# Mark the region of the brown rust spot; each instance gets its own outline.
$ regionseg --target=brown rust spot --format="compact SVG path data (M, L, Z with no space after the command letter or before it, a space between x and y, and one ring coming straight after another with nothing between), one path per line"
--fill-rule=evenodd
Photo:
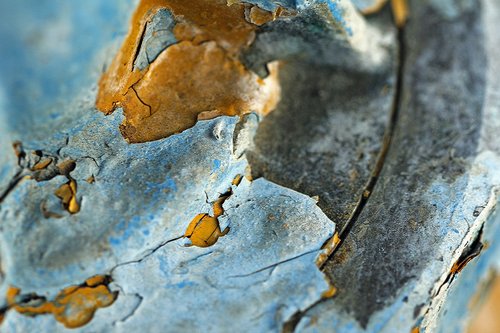
M87 183L92 184L95 182L95 177L96 176L93 175L89 176L86 180Z
M275 13L267 11L258 7L259 6L252 6L249 11L249 21L254 24L260 26L264 24L274 20L276 17Z
M229 227L222 231L221 231L218 218L224 214L223 204L232 194L232 189L230 188L227 192L219 196L219 197L213 204L213 217L206 213L202 213L197 215L192 219L183 237L190 239L192 245L200 247L208 247L213 245L217 242L219 237L225 236L229 231ZM238 186L244 176L237 174L231 183L232 186Z
M55 191L55 195L60 198L62 203L64 207L69 213L74 214L80 212L80 206L76 198L77 189L77 185L75 179L70 179L68 182L62 185Z
M222 206L225 200L230 196L230 192L221 196L218 200L214 202L213 207L214 216L205 213L199 214L191 221L184 235L187 238L191 241L191 245L202 247L208 247L213 245L217 242L218 238L224 236L229 232L229 228L227 228L223 231L221 231L218 219L224 212L224 210Z
M323 251L322 252L318 257L316 261L316 265L319 267L322 267L336 248L341 241L338 232L335 232L333 236L326 243L323 247Z
M31 169L33 171L43 170L44 169L48 167L53 161L51 158L44 158L35 164Z
M250 23L245 20L245 5L239 4L228 6L224 0L142 0L133 16L130 31L120 51L107 71L100 80L96 106L100 111L108 114L118 107L122 107L126 118L121 126L122 135L131 143L157 140L185 130L195 125L198 119L210 119L222 115L240 115L253 111L264 115L274 108L279 98L279 87L277 83L277 65L269 69L273 74L264 80L247 70L238 59L238 54L254 40L256 25ZM178 43L167 47L147 68L142 71L134 67L135 59L139 51L146 25L157 11L164 8L170 10L177 21L173 31Z
M18 161L23 158L24 158L25 154L23 147L23 146L22 142L18 141L16 141L12 143L12 146L14 150L15 154L18 159Z
M31 295L31 300L27 302L18 302L18 297L21 293L20 289L13 287L8 288L6 297L8 309L12 309L21 314L32 316L47 314L52 314L57 321L62 323L66 328L75 328L80 327L88 323L92 318L97 309L109 306L116 300L117 293L110 291L107 285L110 282L108 277L100 276L96 276L89 279L82 285L68 287L59 292L53 301L46 301L45 298Z
M450 270L450 275L454 275L462 271L469 262L480 254L483 248L483 244L479 244L481 245L466 255L460 258L454 264Z
M500 318L498 315L500 312L500 276L494 271L490 271L485 281L482 282L469 304L469 308L471 316L466 333L497 333L500 326Z
M243 176L239 174L233 179L232 184L232 185L237 186L240 184L243 178Z
M229 232L229 228L227 228L223 231L220 230L218 219L207 214L198 214L190 223L186 231L184 236L191 241L191 245L199 247L209 247L213 245L217 242L218 238L224 236Z
M330 284L330 285L329 289L322 293L321 297L324 299L332 298L336 295L338 290L337 289L336 287Z
M73 160L69 159L61 162L58 164L57 163L57 168L59 172L59 174L68 176L76 167L76 162Z
M395 22L398 27L403 27L408 19L409 15L409 12L407 0L391 0L391 6ZM363 14L370 15L379 12L386 4L389 0L377 0L374 5L363 10Z

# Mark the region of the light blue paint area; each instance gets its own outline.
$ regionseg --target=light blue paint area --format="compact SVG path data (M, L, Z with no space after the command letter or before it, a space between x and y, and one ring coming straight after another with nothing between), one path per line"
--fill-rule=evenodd
M497 207L497 211L488 218L483 229L482 242L489 245L483 249L479 257L472 259L462 271L452 281L447 299L440 313L438 322L439 324L436 332L443 333L448 333L463 332L468 319L471 314L470 303L473 297L480 292L481 286L483 288L489 273L493 273L493 269L497 268L497 275L500 264L500 242L498 238L500 234L500 215ZM497 202L499 208L500 202ZM483 280L483 283L477 283Z
M221 161L217 159L216 159L213 161L212 174L216 172L220 169L221 165Z
M312 6L316 4L326 4L332 17L342 28L349 36L353 36L353 30L348 24L344 17L344 11L339 4L339 0L297 0L297 8L302 9Z
M144 69L157 58L159 54L169 46L177 42L173 30L176 23L174 18L170 11L165 9L160 9L153 17L150 22L147 23L143 39L141 44L141 48L133 65L140 70Z
M155 198L164 200L168 201L172 199L177 191L177 187L175 182L173 178L169 177L162 182L163 183L146 182L146 187L144 191L144 194L152 196Z
M192 281L187 281L185 280L178 283L171 285L173 284L166 284L165 287L167 289L183 289L189 287L193 287L197 285L196 283Z
M462 210L464 191L467 185L468 180L468 176L463 176L456 179L454 183L451 184L443 182L435 182L429 187L429 191L427 197L429 204L434 207L436 216L447 216L451 218L434 219L434 222L439 229L437 230L442 238L451 232L456 234L460 234L460 231L456 229L457 225L468 223L468 219Z
M298 8L297 7L296 0L243 0L245 1L241 1L241 2L253 4L257 5L258 7L269 11L273 11L277 9L278 6L293 10Z
M352 2L359 10L363 10L368 8L372 6L376 3L376 0L351 0Z
M0 111L6 114L7 127L12 131L17 133L17 139L25 140L33 136L44 137L49 130L46 124L51 123L51 130L57 125L53 118L54 113L64 115L60 121L79 122L77 106L80 91L88 91L96 84L104 65L105 50L111 45L117 44L126 33L129 17L133 10L134 1L112 0L108 1L92 0L86 1L84 5L76 1L55 0L48 2L33 0L25 1L0 1L0 53L2 57L0 64L0 83L8 97L5 107Z
M96 112L87 115L79 126L68 129L45 140L25 144L26 150L36 149L56 151L60 149L60 155L74 158L91 156L99 166L95 184L89 184L84 181L89 175L84 167L78 174L78 198L82 200L81 211L74 215L66 214L63 218L45 220L40 209L40 202L54 196L55 189L67 179L58 177L46 182L23 181L8 197L0 213L4 228L5 245L27 249L13 252L12 262L18 267L9 277L24 289L44 291L48 282L37 273L46 263L28 263L32 251L44 251L48 237L53 245L51 252L46 254L47 260L62 255L71 262L77 262L83 267L80 271L69 269L66 264L52 268L53 284L66 285L72 281L82 281L95 274L102 274L119 262L131 260L137 255L157 246L166 239L171 239L183 234L189 222L206 202L206 192L214 200L229 188L234 177L243 173L247 164L244 160L235 160L231 152L233 130L239 118L229 117L199 122L196 126L170 138L147 143L130 145L122 138L117 129L122 117L119 113L106 117ZM224 123L222 137L227 138L222 141L213 136L213 127L220 122ZM220 167L213 173L210 166L216 161ZM28 203L21 210L18 202ZM63 144L68 136L68 145ZM22 242L29 242L25 247Z

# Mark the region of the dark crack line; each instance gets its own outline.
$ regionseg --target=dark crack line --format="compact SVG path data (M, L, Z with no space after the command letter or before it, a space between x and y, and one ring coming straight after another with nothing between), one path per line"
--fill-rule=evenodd
M298 255L281 261L264 267L252 272L245 274L236 275L228 276L230 278L242 278L250 276L264 271L269 269L273 269L280 265L297 259L312 253L318 252L322 251L320 249L316 249Z
M131 62L132 68L131 66L130 72L134 72L135 66L135 62L136 62L142 48L142 46L146 32L147 28L147 24L146 23L143 27L143 31L141 32L140 39L134 54L133 61Z
M138 302L132 310L125 316L117 321L112 322L112 326L114 326L119 322L123 323L133 316L134 316L138 309L142 304L145 298L138 293L130 294L125 294L124 292L124 295L128 295L128 296L132 295L138 298Z
M26 175L23 175L23 171L25 170L19 170L14 176L7 187L0 196L0 205L6 198L15 188L21 181Z
M404 28L398 29L398 39L399 49L397 73L397 78L394 97L388 126L384 135L382 142L382 146L370 178L365 186L361 195L349 219L339 233L340 240L328 255L328 259L321 265L320 269L324 269L326 263L330 261L334 255L344 242L349 235L351 231L369 200L384 166L389 149L390 149L399 114L401 103L404 69L406 54L404 38Z
M159 245L152 249L148 250L149 252L139 259L135 260L128 261L126 262L120 263L111 268L109 275L113 276L112 275L113 273L117 268L122 266L141 262L159 250L166 245L170 243L178 240L184 237L185 236L180 236L175 238L167 240L159 244Z
M142 104L148 107L149 111L149 116L152 116L152 109L151 105L147 104L139 95L134 85L133 84L130 88L133 90L136 96Z
M382 143L382 147L377 158L377 161L370 177L348 221L338 234L340 241L332 248L328 254L328 259L323 262L320 266L320 270L324 271L326 263L330 262L335 254L342 245L356 223L361 213L368 202L383 168L389 150L391 146L392 140L398 119L400 108L401 110L404 69L405 69L406 47L404 40L404 28L398 28L397 37L399 49L396 79L395 92L388 126L384 135ZM288 333L295 332L297 326L304 315L310 310L329 299L327 298L322 298L317 301L305 309L295 312L284 324L282 328L282 333ZM324 245L333 240L330 238Z

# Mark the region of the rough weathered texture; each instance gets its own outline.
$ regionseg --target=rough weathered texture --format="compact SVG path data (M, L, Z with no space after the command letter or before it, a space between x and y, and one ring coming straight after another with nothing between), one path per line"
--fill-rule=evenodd
M93 48L89 44L85 60L93 70L80 71L75 53L61 54L64 45L70 50L80 39L94 35L91 27L79 31L80 21L88 21L93 12L80 11L76 3L59 8L57 3L28 14L21 6L3 4L5 11L24 19L5 30L4 45L13 44L6 62L15 63L23 76L16 84L20 93L31 94L59 81L65 82L64 89L45 92L38 105L12 93L14 81L2 84L2 116L8 118L1 147L3 172L0 216L3 276L0 293L9 295L0 306L5 314L2 329L15 332L38 330L65 331L50 315L39 315L32 318L19 313L33 306L38 307L37 313L56 313L60 307L54 307L62 290L71 290L96 274L105 274L110 290L119 294L116 300L95 312L95 319L79 330L91 332L143 328L147 319L150 325L200 328L211 320L214 329L230 322L238 327L260 331L269 329L278 330L293 313L306 308L333 291L314 263L324 242L334 234L334 225L320 210L313 199L262 179L250 183L245 180L238 186L232 184L237 175L245 175L247 164L244 154L255 132L257 117L222 117L209 121L199 121L194 127L167 139L131 145L120 136L118 128L123 118L119 112L107 117L94 110L97 77L116 51L102 47L119 41L113 30L125 31L132 8L122 1L108 6L124 9L110 13L91 1L88 6L102 12L99 17L118 15L118 26L95 27L102 30ZM232 192L223 204L224 212L218 219L223 230L229 225L230 231L209 248L183 247L187 240L182 237L194 217L201 213L214 214L212 204L232 187ZM35 24L46 25L31 18L40 15L64 22L67 40L42 31L47 45L23 44L35 38ZM29 56L50 60L54 67L14 62ZM155 309L163 321L150 322L140 309ZM247 308L214 321L214 311L224 312L229 308ZM2 77L12 81L16 76L9 66L1 66ZM65 81L68 68L74 68L79 79ZM183 306L169 298L172 292L187 303ZM185 309L200 312L199 319L192 320L192 314ZM14 116L23 105L25 110L22 119ZM9 36L9 31L17 31L18 39ZM167 306L172 307L167 316L162 310ZM76 316L93 316L89 313L76 313ZM161 47L168 47L169 42L160 41ZM224 299L210 306L219 296ZM68 18L68 12L80 14ZM15 139L21 142L11 149Z
M492 45L494 20L485 18L485 3L491 11L499 6L485 0L481 5L465 2L460 5L415 1L411 4L412 19L405 31L404 41L406 53L403 75L402 99L395 134L381 175L371 197L342 246L326 268L326 272L339 291L337 297L314 308L303 317L297 329L307 331L335 329L340 332L373 331L399 332L419 326L423 319L422 328L440 325L436 318L446 294L446 290L456 273L450 270L459 257L475 249L470 248L485 220L496 221L490 216L497 199L497 192L493 191L499 184L498 173L499 161L498 138L493 138L500 129L498 119L498 96L486 96L487 91L498 91L496 53ZM480 207L485 207L489 201L491 206L480 215ZM446 319L442 324L444 332L447 324ZM492 227L484 230L496 230Z
M384 132L389 124L394 96L395 74L395 66L388 66L379 72L347 71L337 67L313 65L305 62L290 62L281 67L282 101L274 112L265 119L259 127L255 140L255 146L248 154L254 177L261 176L280 184L312 196L319 196L319 205L327 215L341 227L345 226L372 176L383 142ZM393 57L390 63L396 62Z
M43 5L32 1L0 3L0 46L3 55L0 64L0 315L2 332L68 331L61 323L78 326L77 332L184 331L277 331L283 328L309 332L408 332L414 327L445 332L463 327L463 320L449 327L447 323L463 316L464 305L476 289L467 287L480 280L498 259L498 216L493 215L500 187L499 97L498 30L500 7L495 1L412 1L412 18L404 33L405 52L400 55L389 9L365 21L348 0L248 1L245 10L255 4L274 13L281 11L279 18L252 28L257 35L237 60L264 77L268 61L281 60L279 81L284 96L276 111L264 119L251 112L245 116L201 120L183 132L152 142L129 145L117 130L124 117L119 110L107 117L94 109L98 81L123 41L136 1L88 0L85 4L54 0ZM133 64L139 68L155 63L172 46L178 44L168 12L160 12L145 25L144 41ZM316 267L323 243L332 237L336 224L343 229L345 238L324 270L331 281ZM352 1L362 9L376 1ZM250 180L248 156L253 174L265 178ZM401 58L405 66L397 79Z

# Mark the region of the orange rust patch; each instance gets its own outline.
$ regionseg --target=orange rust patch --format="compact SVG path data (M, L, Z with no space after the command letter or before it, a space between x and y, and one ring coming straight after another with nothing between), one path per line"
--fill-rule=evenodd
M275 20L280 17L288 17L296 15L296 12L287 9L283 7L279 6L272 12L262 9L255 5L247 9L246 16L248 21L253 24L260 26L267 23Z
M323 292L321 297L325 299L334 297L335 296L337 292L337 288L332 285L330 285L330 287L327 291Z
M209 247L213 245L217 242L218 238L224 236L229 232L229 228L227 228L221 232L218 220L216 217L212 217L207 214L198 214L190 223L186 231L184 236L190 239L192 245L200 247Z
M74 214L80 212L80 206L76 199L77 185L75 180L71 179L66 183L62 185L55 191L55 195L60 198L62 203L64 207L69 213Z
M76 162L75 161L70 159L71 160L67 160L60 162L57 166L58 170L61 175L69 175L70 172L74 170L76 166Z
M479 289L471 300L469 304L470 313L472 314L466 332L469 333L497 333L500 326L500 318L498 315L500 312L500 276L496 272L490 271L488 278L479 288Z
M227 228L223 231L221 231L218 219L224 212L223 205L224 201L228 198L230 194L226 194L221 196L213 205L214 216L213 217L205 213L199 214L191 221L183 237L190 239L192 245L200 247L208 247L213 245L217 242L218 238L224 236L229 232L229 228Z
M34 165L31 170L34 171L42 170L48 167L53 161L51 158L46 158L44 159L43 159Z
M262 9L257 6L252 6L249 12L249 18L250 22L259 26L274 20L276 18L275 13L267 11Z
M479 241L478 245L471 249L467 255L462 255L454 264L450 270L449 275L450 276L456 275L458 273L473 259L479 255L484 248L486 246Z
M15 154L18 159L22 158L25 154L22 143L20 141L16 141L12 143L12 146L14 150Z
M237 186L240 184L243 178L243 176L239 174L233 179L232 184L232 185Z
M337 246L341 241L338 232L335 232L332 238L330 238L324 246L323 249L322 253L318 256L316 263L317 267L322 267L336 248Z
M16 301L17 296L20 295L20 289L11 286L7 291L6 299L9 309L13 309L19 313L31 316L47 314L52 314L56 320L62 323L66 328L74 328L83 326L89 322L98 308L110 306L116 299L117 293L111 292L106 284L106 277L98 276L88 279L87 282L79 286L71 286L62 290L53 301L46 301L42 298L38 298L31 304L18 304Z
M397 26L399 27L403 27L408 19L409 13L408 5L407 0L391 0L391 5L394 18ZM374 14L378 12L387 4L388 0L377 0L374 5L362 11L364 15L369 15Z
M403 27L408 19L409 14L408 3L407 5L407 0L391 0L391 3L392 9L396 24L399 27Z
M238 54L254 40L256 26L245 20L245 5L239 4L228 6L224 0L142 0L133 16L130 31L120 51L105 74L101 78L95 107L106 114L113 112L115 108L122 107L126 118L121 126L122 135L131 143L151 141L167 137L173 134L181 132L195 125L198 119L210 119L222 115L240 115L253 111L264 114L274 109L279 99L279 90L276 73L263 80L245 68L238 59ZM164 8L170 10L177 21L173 31L178 43L170 46L165 50L143 72L133 66L139 50L146 25L157 11ZM270 70L278 70L276 66Z

